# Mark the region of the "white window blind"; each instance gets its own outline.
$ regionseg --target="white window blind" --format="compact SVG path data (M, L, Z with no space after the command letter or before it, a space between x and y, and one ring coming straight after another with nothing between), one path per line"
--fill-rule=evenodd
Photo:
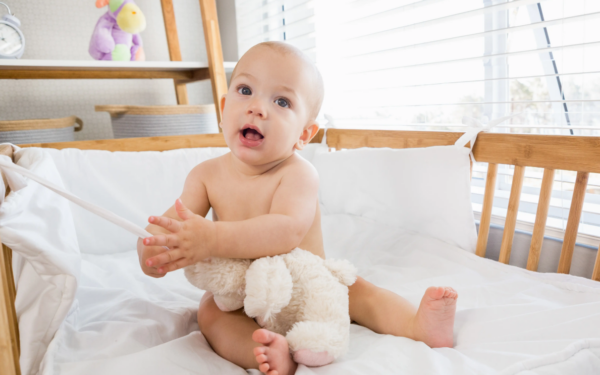
M315 19L314 0L236 0L236 14L239 57L254 45L266 41L284 41L297 47L316 61L315 50Z
M322 112L334 117L336 127L349 128L406 129L462 131L462 117L469 116L484 122L508 115L516 115L492 131L499 132L600 136L600 0L318 0L310 4L313 14L305 22L313 28L314 56L325 81L326 94ZM556 171L547 227L557 231L551 235L559 236L566 225L576 172ZM585 236L600 236L600 175L590 174L580 227L580 242L586 242ZM533 223L541 182L542 170L527 167L518 218L522 230ZM500 166L493 212L498 224L503 224L512 178L513 166ZM481 210L487 165L474 165L472 198L475 211ZM252 8L251 4L288 4L284 1L240 1ZM261 41L262 35L252 40L247 30L248 38L240 52ZM597 246L597 237L588 243Z

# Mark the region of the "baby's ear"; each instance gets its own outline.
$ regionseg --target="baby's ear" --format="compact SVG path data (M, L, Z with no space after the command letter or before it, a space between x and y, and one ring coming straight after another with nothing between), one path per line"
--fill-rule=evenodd
M224 108L226 100L226 94L223 94L221 98L220 99L220 107L222 113L224 110Z
M316 123L312 123L304 128L303 132L302 132L298 141L295 145L294 148L298 150L302 150L318 132L319 128L318 124L315 122Z
M226 99L226 94L223 94L220 100L220 105L221 117L221 119L224 111L224 110ZM219 127L223 128L222 127L221 123L219 123Z

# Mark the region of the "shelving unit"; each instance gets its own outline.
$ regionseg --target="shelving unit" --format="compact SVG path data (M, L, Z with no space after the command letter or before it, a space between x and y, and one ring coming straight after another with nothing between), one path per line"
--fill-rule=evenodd
M227 84L225 71L231 69L235 66L235 62L224 62L222 52L215 0L200 0L201 14L207 51L207 62L181 62L181 54L172 0L161 0L164 21L170 57L171 61L165 62L135 62L84 60L0 60L0 79L173 79L178 104L189 104L187 89L188 83L209 79L211 80L214 101L219 123L221 119L219 99L227 90Z
M172 79L182 82L188 83L210 78L208 63L172 61L164 62L126 62L74 60L0 60L0 79ZM223 62L224 70L230 70L235 66L235 62Z

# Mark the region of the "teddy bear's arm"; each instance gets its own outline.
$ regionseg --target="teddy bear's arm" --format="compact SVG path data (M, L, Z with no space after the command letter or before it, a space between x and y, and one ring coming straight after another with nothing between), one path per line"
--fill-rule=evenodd
M186 267L184 273L189 282L198 288L212 292L215 295L230 295L239 294L243 300L243 291L245 284L245 278L246 272L252 261L245 259L209 258L209 260L196 263L196 264Z
M331 272L333 276L337 278L343 285L349 286L353 284L356 280L357 274L357 270L355 266L347 260L326 259L324 262L325 267Z

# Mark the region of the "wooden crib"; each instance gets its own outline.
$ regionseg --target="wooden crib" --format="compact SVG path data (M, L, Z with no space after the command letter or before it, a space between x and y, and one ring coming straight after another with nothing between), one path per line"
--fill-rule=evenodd
M499 261L505 264L509 263L518 210L520 196L526 167L544 168L541 190L528 258L527 270L537 271L551 196L552 184L555 170L578 171L557 273L569 273L578 230L589 173L600 173L600 137L533 135L480 133L473 151L477 162L489 162L477 244L476 255L485 256L488 239L498 164L514 165L515 169L500 252ZM329 129L326 138L328 146L339 150L366 147L412 148L454 144L463 133L452 132L397 131ZM12 270L12 252L7 246L2 245L0 260L0 374L6 375L19 374L19 335L14 303L16 294ZM34 144L22 145L22 147L71 148L116 151L162 151L183 148L208 147L227 147L222 134L208 134L192 136L177 136ZM600 281L600 256L596 256L592 280ZM12 157L12 147L5 146L0 153ZM312 142L321 142L324 133L321 129ZM9 189L4 176L2 177L8 194Z

